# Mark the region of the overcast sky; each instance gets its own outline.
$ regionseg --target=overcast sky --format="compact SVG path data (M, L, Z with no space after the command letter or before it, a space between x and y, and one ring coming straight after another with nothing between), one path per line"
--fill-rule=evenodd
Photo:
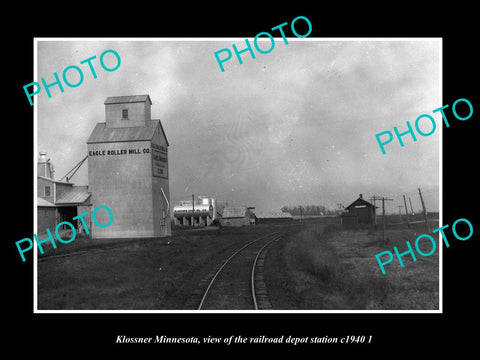
M244 48L244 38L216 41L164 41L113 40L109 41L37 41L37 81L44 77L48 84L54 81L53 72L61 75L65 67L76 64L84 70L84 82L74 89L64 85L64 94L56 87L51 88L52 98L48 98L44 90L35 97L37 109L37 151L44 150L55 165L55 177L59 179L88 153L86 142L96 123L105 121L104 100L110 96L149 94L152 101L152 118L161 120L169 142L170 197L173 203L191 198L191 194L211 196L230 204L256 206L259 211L277 211L284 205L323 205L334 210L339 202L346 207L362 193L365 199L373 195L388 196L396 200L387 203L387 212L399 213L397 205L403 205L403 194L411 198L415 211L421 208L417 189L421 187L428 211L439 211L439 155L440 115L431 111L443 105L441 95L440 40L337 41L321 39L298 40L291 38L286 46L281 38L276 39L275 48L268 54L257 54L253 60L248 53L242 54L243 65L234 58L224 64L225 72L221 72L214 56L215 51L237 44L239 49ZM405 148L395 141L386 146L386 155L382 155L374 134L397 127L406 130L406 120L413 124L420 114L431 114L437 121L437 131L429 137L417 136L416 142L405 136ZM100 54L107 49L114 49L121 56L121 65L116 71L106 72L99 65ZM88 168L85 164L72 180L74 184L88 185ZM93 79L87 64L79 62L95 55L93 63L98 79ZM111 67L116 63L110 53L105 59ZM70 72L71 82L75 82L74 70ZM260 45L268 50L269 42ZM424 132L430 131L425 123Z

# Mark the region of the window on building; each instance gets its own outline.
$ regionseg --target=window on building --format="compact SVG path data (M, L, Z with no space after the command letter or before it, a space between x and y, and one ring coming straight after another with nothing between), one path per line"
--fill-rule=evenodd
M128 119L128 109L123 109L122 112L122 119Z
M50 186L45 186L44 191L44 196L46 197L51 196L51 190Z

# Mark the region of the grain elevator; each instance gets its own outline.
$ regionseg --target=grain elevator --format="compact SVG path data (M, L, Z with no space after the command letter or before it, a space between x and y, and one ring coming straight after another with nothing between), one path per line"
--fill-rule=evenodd
M160 120L151 120L151 100L149 95L107 97L105 101L105 122L98 122L87 140L88 154L88 168L89 188L93 208L102 205L108 206L113 214L113 222L106 228L94 227L93 238L165 237L171 235L168 162L168 142ZM100 223L107 223L109 219L108 213L99 211L95 216Z

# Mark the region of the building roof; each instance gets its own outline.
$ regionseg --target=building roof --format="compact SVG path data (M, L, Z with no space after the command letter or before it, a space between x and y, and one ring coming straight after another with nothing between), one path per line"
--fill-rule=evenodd
M374 205L369 202L365 200L361 197L359 197L359 198L350 204L350 205L344 208L347 210L354 205L366 205L368 207L374 207Z
M67 181L56 180L49 177L38 175L37 177L41 179L46 180L52 182L64 184L69 185L73 185L73 183L65 182Z
M223 209L223 213L222 218L236 218L245 217L247 213L247 208L245 207L226 207Z
M85 202L90 197L90 193L88 191L88 186L72 186L66 190L60 195L57 198L55 203L56 205L73 204L80 204Z
M105 105L107 104L128 103L140 102L144 102L148 100L151 106L152 102L149 96L150 95L132 95L130 96L123 96L107 97L107 98L104 103Z
M54 207L56 206L52 203L40 197L37 197L37 207Z
M293 217L290 213L282 212L255 212L256 217L258 218L262 218L266 219L271 218L293 218Z
M152 140L157 127L159 124L168 146L169 145L160 120L152 120L146 121L146 125L142 126L118 128L106 128L106 122L97 123L95 127L87 141L87 144L96 143L121 142L130 141L135 141Z

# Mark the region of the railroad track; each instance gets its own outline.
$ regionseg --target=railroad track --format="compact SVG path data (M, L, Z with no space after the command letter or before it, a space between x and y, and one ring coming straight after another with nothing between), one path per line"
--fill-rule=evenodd
M84 250L82 250L71 252L56 254L52 254L40 256L37 255L37 262L42 262L60 258L67 257L78 256L78 255L94 253L95 252L104 251L120 247L124 247L128 245L123 244L121 245L114 245L101 247L97 247Z
M204 278L203 283L207 284L197 310L262 310L271 308L263 275L263 268L267 249L274 242L279 240L281 236L278 232L275 232L256 239L239 248L208 276L208 280Z
M131 247L146 241L153 241L150 239L139 239L135 240L122 241L121 243L101 244L92 245L85 248L74 251L67 252L69 251L58 253L52 252L48 254L40 255L39 256L37 252L37 262L42 262L60 258L77 256L87 254L119 248L124 247ZM168 241L172 241L173 237L170 237Z

